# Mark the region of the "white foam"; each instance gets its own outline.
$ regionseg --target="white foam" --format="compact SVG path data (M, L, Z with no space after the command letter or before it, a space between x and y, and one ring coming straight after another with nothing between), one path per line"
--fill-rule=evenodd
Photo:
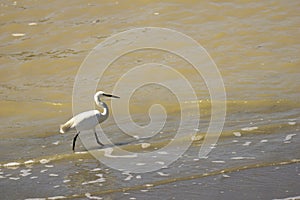
M159 176L165 176L163 177L170 176L170 174L165 173L161 172L157 172L157 174L161 175Z
M103 174L95 174L95 176L97 176L101 178L103 177Z
M249 146L252 142L251 141L247 141L243 144L241 145L245 146Z
M151 184L145 184L146 187L153 187L155 185Z
M104 151L104 156L111 158L132 158L137 157L137 154L123 155L112 155L113 149L114 148L105 148L107 149L103 149L99 151Z
M41 164L45 164L50 162L51 161L46 159L42 159L39 161Z
M19 180L21 178L19 177L9 177L10 180Z
M26 165L31 164L35 162L32 160L28 160L23 163Z
M46 168L50 168L54 167L54 165L45 165Z
M30 179L35 179L39 177L37 176L34 176L30 177Z
M16 37L20 37L25 36L25 33L13 33L12 36Z
M191 140L194 141L198 141L202 139L204 137L200 135L195 135L191 137Z
M142 178L141 175L137 175L136 178L137 179L141 179Z
M97 171L101 171L101 168L95 168L91 170L93 172Z
M132 179L133 177L133 175L128 172L129 173L125 173L123 174L128 175L124 180L124 181L128 181Z
M149 143L141 143L141 147L144 149L150 147L152 145Z
M46 199L52 200L63 199L67 197L63 196L52 196L54 197L49 197Z
M44 173L44 172L48 171L48 169L44 169L40 171L40 173Z
M284 141L287 142L285 141L290 141L292 138L293 137L297 135L298 134L289 134L285 137Z
M58 145L60 142L61 141L56 141L52 143L54 145Z
M21 164L18 162L11 162L9 163L3 164L4 167L13 167L18 166Z
M238 160L251 159L255 159L255 157L231 157L232 160Z
M132 136L136 139L140 139L140 137L136 135Z
M162 161L156 161L155 163L159 164L160 165L164 165L166 163Z
M293 197L289 197L277 199L272 199L275 200L295 200L300 199L300 196L297 196Z
M67 179L62 181L64 182L62 183L67 183L71 181L72 180Z
M101 183L106 181L106 179L102 177L100 178L99 178L95 180L84 182L81 184L84 185L97 183Z
M100 200L104 199L101 197L93 196L89 193L85 193L85 196L90 199Z
M159 153L157 154L166 155L170 153L164 151L160 151L156 153Z
M265 139L260 141L261 143L265 143L269 141Z
M142 166L146 165L146 163L136 163L137 166Z
M208 156L199 156L200 159L208 159Z
M20 171L22 173L20 175L24 177L25 177L32 174L31 172L30 174L31 169L26 169L28 170L24 169Z
M56 177L60 175L57 174L49 174L50 177Z
M244 131L252 131L258 129L258 127L245 127L240 130Z
M225 163L225 161L221 160L215 160L210 162L214 163Z
M296 122L288 122L289 125L296 125Z
M240 137L241 135L241 133L239 132L233 132L233 135L237 137Z
M230 176L226 174L221 175L225 178L229 178Z
M100 178L91 181L87 181L82 183L82 185L84 185L96 183L101 183L107 181L105 180L107 179L103 178L103 174L97 174L94 176L98 176Z
M30 26L34 26L38 24L37 23L33 22L27 24Z
M26 198L28 199L24 199L27 200L46 200L46 198Z
M75 154L87 154L89 152L83 151L76 151Z

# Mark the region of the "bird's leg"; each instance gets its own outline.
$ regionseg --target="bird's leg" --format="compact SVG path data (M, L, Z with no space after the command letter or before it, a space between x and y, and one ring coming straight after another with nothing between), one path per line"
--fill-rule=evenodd
M104 146L104 144L100 142L100 141L95 130L94 131L94 135L95 133L96 140L99 145Z
M73 139L73 145L72 150L75 151L75 146L76 140L80 132L78 132Z

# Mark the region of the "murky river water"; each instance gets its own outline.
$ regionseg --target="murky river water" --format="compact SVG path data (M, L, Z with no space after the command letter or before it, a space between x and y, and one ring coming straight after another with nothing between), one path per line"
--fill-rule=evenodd
M300 105L299 12L300 2L296 0L284 1L170 1L164 2L156 1L33 1L1 1L0 23L1 27L0 43L0 119L0 193L1 199L59 199L63 198L86 199L263 199L281 199L291 197L300 198L299 143ZM79 141L76 147L78 153L72 153L71 144L75 133L59 134L59 126L72 116L72 94L75 77L81 64L92 49L99 43L117 33L134 28L147 26L169 28L183 33L194 39L206 49L218 67L224 82L227 96L227 111L225 124L220 138L206 158L198 159L198 153L209 124L211 103L209 93L204 82L187 64L173 55L152 50L136 52L118 59L100 81L97 88L111 93L118 78L132 67L145 63L153 62L166 64L180 70L191 83L198 97L197 101L182 102L191 110L200 107L201 118L199 128L185 131L188 136L195 129L198 133L193 137L180 137L176 143L180 147L186 139L192 141L191 147L177 160L166 167L163 162L157 161L163 167L156 171L145 173L124 172L113 169L100 162L88 153ZM164 106L168 115L166 126L152 138L139 140L128 136L121 131L111 115L102 125L109 137L117 146L132 152L156 151L160 154L169 154L159 150L173 141L180 118L179 103L174 95L162 87L147 85L135 92L130 101L130 112L134 121L141 126L149 123L148 109L154 104L160 104ZM100 157L113 156L105 150L113 151L114 147L105 147L101 151L96 145L93 151L101 152ZM167 76L178 89L177 95L185 95L178 82ZM151 71L138 78L143 79L158 72ZM140 167L148 163L139 163Z

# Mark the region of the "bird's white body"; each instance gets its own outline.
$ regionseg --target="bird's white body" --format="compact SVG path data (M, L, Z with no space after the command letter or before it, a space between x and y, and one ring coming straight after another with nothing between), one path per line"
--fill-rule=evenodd
M78 131L90 130L92 126L93 127L97 126L100 123L107 119L108 115L101 115L100 111L96 110L90 110L92 111L87 111L79 114L75 116L65 123L60 129L60 133L64 133L68 131L69 130L73 130L76 128L77 132ZM63 128L67 126L67 130Z
M77 133L73 140L73 149L74 151L74 146L78 135L81 131L94 129L97 125L101 123L107 119L109 115L109 111L107 105L99 99L104 96L110 97L119 98L118 96L110 95L105 93L101 91L100 91L95 94L94 98L96 105L103 108L103 110L101 113L99 110L92 110L80 113L75 116L69 120L64 124L60 126L60 133L65 133L69 131L70 130L72 130L76 129ZM96 134L94 130L97 141L100 144L102 144L98 139Z

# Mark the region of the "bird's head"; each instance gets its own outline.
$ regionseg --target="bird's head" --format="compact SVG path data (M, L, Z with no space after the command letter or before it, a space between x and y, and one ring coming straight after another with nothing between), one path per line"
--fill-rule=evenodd
M100 98L103 97L108 97L117 98L121 98L119 96L111 95L113 94L108 94L102 91L98 91L94 96L94 100L97 101L101 101Z

